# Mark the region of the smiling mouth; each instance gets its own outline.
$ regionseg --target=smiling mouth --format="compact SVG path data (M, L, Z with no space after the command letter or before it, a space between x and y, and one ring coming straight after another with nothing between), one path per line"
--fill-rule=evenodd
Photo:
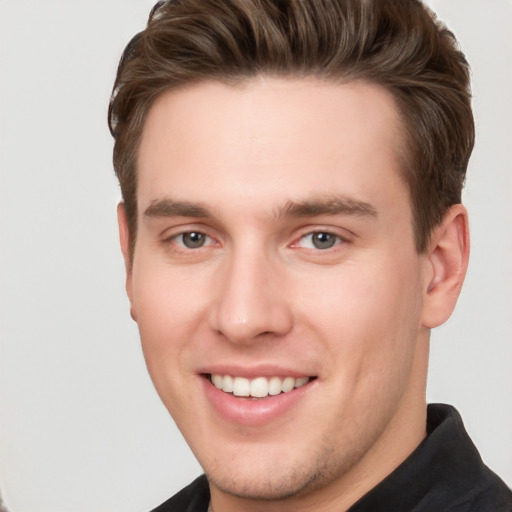
M251 379L236 376L215 374L209 374L207 377L216 388L226 393L231 394L237 397L258 398L264 398L290 392L307 384L317 377L301 377L297 378L289 376L285 377L274 376L270 377L258 377Z

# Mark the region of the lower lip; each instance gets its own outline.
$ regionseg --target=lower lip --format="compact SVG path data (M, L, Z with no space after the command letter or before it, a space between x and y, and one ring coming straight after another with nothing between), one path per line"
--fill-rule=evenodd
M202 377L203 384L206 396L214 408L218 415L229 422L247 426L260 426L276 420L284 416L298 405L315 381L311 381L305 385L288 392L273 396L270 395L264 398L256 399L236 397L232 394L226 393L220 390L213 385L208 378Z

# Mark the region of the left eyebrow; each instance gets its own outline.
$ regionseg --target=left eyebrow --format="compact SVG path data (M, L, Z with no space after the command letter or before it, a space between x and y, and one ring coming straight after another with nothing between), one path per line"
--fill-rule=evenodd
M168 198L153 200L144 212L144 217L160 218L184 216L182 217L203 218L211 218L212 214L210 210L201 204L199 203L184 201L179 201Z
M340 196L336 195L317 198L301 201L289 201L281 208L276 211L276 218L299 217L311 217L323 215L345 215L377 218L377 210L369 203L355 199L349 196Z

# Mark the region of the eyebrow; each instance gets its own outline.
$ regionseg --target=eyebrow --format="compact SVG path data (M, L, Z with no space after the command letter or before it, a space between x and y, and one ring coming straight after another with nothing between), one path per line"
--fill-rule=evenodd
M212 216L211 212L206 207L199 203L195 203L186 201L179 201L168 198L163 198L165 199L153 200L144 212L144 216L154 218L174 217L179 216L197 218L211 218Z
M355 199L349 196L341 195L334 195L301 201L288 201L282 208L277 211L277 218L290 217L311 217L323 215L346 215L368 217L377 217L377 210L369 203Z
M288 201L281 207L277 208L275 215L276 219L310 217L325 215L346 215L368 217L377 217L377 211L371 204L343 195L328 196L298 201ZM185 201L174 200L170 198L153 200L144 212L144 216L151 218L181 217L202 218L212 218L213 214L207 207L200 203Z

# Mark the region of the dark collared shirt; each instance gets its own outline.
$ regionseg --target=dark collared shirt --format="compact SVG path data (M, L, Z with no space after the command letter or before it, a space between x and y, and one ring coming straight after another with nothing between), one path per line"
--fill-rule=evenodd
M483 463L477 450L465 430L460 416L454 408L443 404L430 404L427 410L427 437L409 457L386 478L350 508L348 512L512 512L512 491L487 467ZM207 512L210 498L207 478L203 475L152 512Z

